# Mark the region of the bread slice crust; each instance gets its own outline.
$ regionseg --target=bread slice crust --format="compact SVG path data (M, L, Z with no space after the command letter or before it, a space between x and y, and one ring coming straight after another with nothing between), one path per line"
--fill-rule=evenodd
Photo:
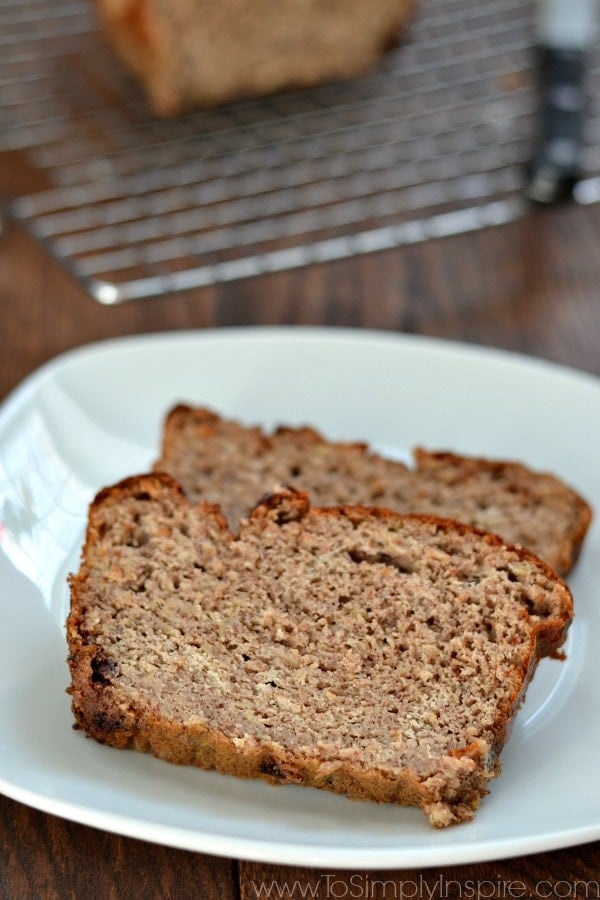
M166 761L279 784L297 784L327 789L357 799L419 806L437 828L471 819L499 766L499 755L540 656L557 653L573 615L571 592L553 570L530 553L451 520L358 507L312 509L306 494L290 490L263 497L237 535L231 534L219 509L211 504L190 505L178 483L165 474L132 477L99 493L91 505L80 571L71 577L71 609L67 624L72 705L77 726L103 744L149 752ZM481 706L481 722L461 708L457 698ZM428 577L436 585L427 598Z
M565 576L576 563L592 517L591 507L577 492L549 473L534 471L517 462L487 459L416 448L413 469L375 453L364 443L330 442L312 427L278 427L272 434L223 418L207 408L179 404L168 413L163 427L161 456L153 468L168 473L181 483L192 502L206 500L219 504L234 531L263 493L278 484L309 492L314 506L331 506L345 503L386 507L403 514L415 512L460 520L472 526L500 535L506 542L526 546Z

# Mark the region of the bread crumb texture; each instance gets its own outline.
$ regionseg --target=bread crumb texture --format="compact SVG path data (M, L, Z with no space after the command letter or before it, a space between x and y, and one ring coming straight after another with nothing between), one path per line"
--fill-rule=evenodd
M572 600L566 584L534 556L451 521L348 506L335 509L311 508L305 494L289 490L264 498L234 536L216 507L189 504L178 484L163 474L134 477L100 493L92 505L81 567L71 578L71 612L67 623L73 711L78 725L100 742L150 752L163 759L245 777L324 788L359 799L420 806L435 827L470 820L498 767L498 757L539 656L554 652L563 640L572 615Z
M162 455L154 468L168 472L181 483L192 502L207 500L220 505L234 530L264 492L281 483L308 492L315 507L348 504L385 507L403 514L416 512L457 519L485 531L499 534L505 542L526 546L564 575L573 567L591 520L591 510L583 498L553 475L536 472L516 462L504 462L417 449L414 469L372 453L364 443L330 443L312 428L280 428L271 434L224 419L207 409L179 405L168 414L163 435Z

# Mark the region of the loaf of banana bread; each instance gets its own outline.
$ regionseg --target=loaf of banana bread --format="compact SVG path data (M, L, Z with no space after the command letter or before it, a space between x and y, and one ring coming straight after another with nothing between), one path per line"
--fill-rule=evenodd
M280 0L176 0L168 3L157 0L96 0L111 44L144 85L154 110L159 115L174 115L197 105L212 105L238 98L272 93L281 89L310 86L326 80L348 78L368 70L390 46L396 43L399 30L410 14L412 0Z

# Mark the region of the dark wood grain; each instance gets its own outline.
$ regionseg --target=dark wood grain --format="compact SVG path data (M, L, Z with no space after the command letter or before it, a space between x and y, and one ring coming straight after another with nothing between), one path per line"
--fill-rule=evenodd
M522 222L478 233L332 264L111 308L100 307L19 230L9 227L0 242L0 399L39 365L66 349L108 337L163 330L269 324L327 325L394 330L442 337L519 351L597 373L600 368L600 208L565 207L537 212ZM3 897L202 898L255 900L258 884L274 884L272 896L303 896L384 899L403 897L473 898L473 885L483 886L480 896L499 897L515 882L523 883L526 897L600 897L600 843L483 865L393 873L329 872L234 862L163 848L66 822L0 798L0 892ZM12 175L0 166L0 191L7 190ZM17 173L25 181L27 171Z
M11 899L37 897L47 900L63 900L68 897L119 900L132 897L161 898L196 896L209 900L237 900L239 895L236 863L228 860L155 845L82 826L39 812L0 796L0 896Z

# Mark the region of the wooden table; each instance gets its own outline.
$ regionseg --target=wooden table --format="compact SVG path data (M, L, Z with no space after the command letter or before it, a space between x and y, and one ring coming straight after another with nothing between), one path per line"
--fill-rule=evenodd
M596 373L600 368L600 207L565 207L538 211L522 222L487 231L318 267L112 308L98 306L19 231L9 228L0 244L0 399L37 366L65 349L111 336L163 330L261 324L326 324L427 334L520 351ZM199 898L203 900L256 900L258 884L273 885L271 896L368 898L378 900L400 897L474 897L474 884L484 897L600 897L600 843L490 864L379 873L352 872L338 873L232 861L160 847L66 822L1 797L0 802L0 896L10 898ZM8 189L14 176L5 170L0 181Z

